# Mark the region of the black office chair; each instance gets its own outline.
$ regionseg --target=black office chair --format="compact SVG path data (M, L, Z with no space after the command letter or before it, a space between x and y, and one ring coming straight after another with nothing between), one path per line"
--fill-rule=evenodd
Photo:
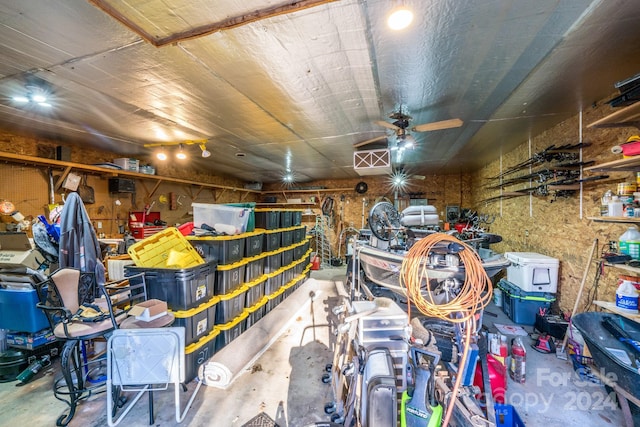
M41 302L36 305L44 311L56 338L65 341L61 355L61 365L62 377L54 381L54 396L69 405L69 413L61 415L55 423L59 426L66 426L74 416L79 401L90 397L93 393L105 391L106 373L106 343L111 333L125 323L127 310L139 301L147 300L144 275L130 277L122 281L106 284L97 284L93 273L85 273L73 268L62 268L51 274L47 280L37 284L37 291ZM105 347L100 350L101 342Z

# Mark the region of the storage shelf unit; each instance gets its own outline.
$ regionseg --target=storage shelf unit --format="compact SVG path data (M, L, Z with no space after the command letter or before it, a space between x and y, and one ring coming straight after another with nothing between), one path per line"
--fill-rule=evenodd
M633 172L640 171L640 156L635 156L633 157L625 158L612 161L584 168L584 171L593 172Z

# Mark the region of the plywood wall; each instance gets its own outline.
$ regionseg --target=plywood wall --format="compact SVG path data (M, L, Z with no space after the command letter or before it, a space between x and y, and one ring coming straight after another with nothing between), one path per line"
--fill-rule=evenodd
M597 261L604 245L611 240L616 241L629 225L594 222L587 217L599 216L601 196L609 189L616 193L617 183L637 180L633 172L609 173L610 179L584 185L582 191L568 198L540 197L520 197L487 204L481 201L500 193L495 190L482 189L474 193L474 205L481 210L496 216L492 229L504 237L503 242L494 247L499 251L536 252L560 259L558 307L565 311L571 311L587 265L589 251L594 241L598 238L598 246L595 257ZM530 153L536 153L553 144L560 145L579 142L582 128L582 141L592 144L582 150L582 160L600 163L618 159L610 150L612 146L622 143L632 134L637 134L638 130L634 128L594 129L585 128L589 124L613 111L606 102L602 101L585 109L582 114L582 126L579 114L522 144L514 150L502 155L502 171L530 157ZM579 310L583 310L588 304L587 293L591 296L597 291L597 299L614 301L618 275L623 272L607 268L596 289L593 285L597 266L595 261L590 264L585 289L585 296L581 301ZM487 178L498 175L501 170L499 159L483 168L474 179L485 184L496 181ZM513 191L526 185L508 187ZM599 173L585 173L585 178Z

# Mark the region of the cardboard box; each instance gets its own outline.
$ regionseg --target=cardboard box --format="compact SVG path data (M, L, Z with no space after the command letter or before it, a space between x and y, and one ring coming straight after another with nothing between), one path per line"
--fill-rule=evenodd
M146 321L148 322L154 320L167 314L167 302L156 299L150 299L135 305L130 309L129 314L131 316L135 316L136 320Z
M139 172L139 160L130 158L117 158L113 160L113 163L121 167L123 170L128 171Z
M24 348L32 350L40 346L56 340L56 338L50 328L45 328L45 329L32 333L13 331L8 331L6 335L6 341L8 345L20 348Z

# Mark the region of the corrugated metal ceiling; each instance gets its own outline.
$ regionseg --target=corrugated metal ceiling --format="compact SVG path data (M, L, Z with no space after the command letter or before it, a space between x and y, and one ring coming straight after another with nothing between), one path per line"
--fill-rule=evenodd
M575 0L406 0L416 15L411 28L394 33L385 26L385 18L396 2L379 0L301 1L170 1L0 0L0 128L17 131L27 130L82 145L88 144L127 156L150 157L152 150L143 145L205 138L214 156L193 163L203 170L234 176L247 181L277 181L290 167L299 182L328 178L353 178L353 144L377 137L396 138L393 131L374 123L401 109L412 116L411 126L458 117L464 121L463 127L411 134L419 142L416 149L405 152L400 163L415 174L452 173L482 167L503 152L612 93L615 82L640 72L640 10L634 2ZM10 97L37 83L50 89L52 107L46 110L16 104ZM195 145L190 148L195 157L200 152Z

